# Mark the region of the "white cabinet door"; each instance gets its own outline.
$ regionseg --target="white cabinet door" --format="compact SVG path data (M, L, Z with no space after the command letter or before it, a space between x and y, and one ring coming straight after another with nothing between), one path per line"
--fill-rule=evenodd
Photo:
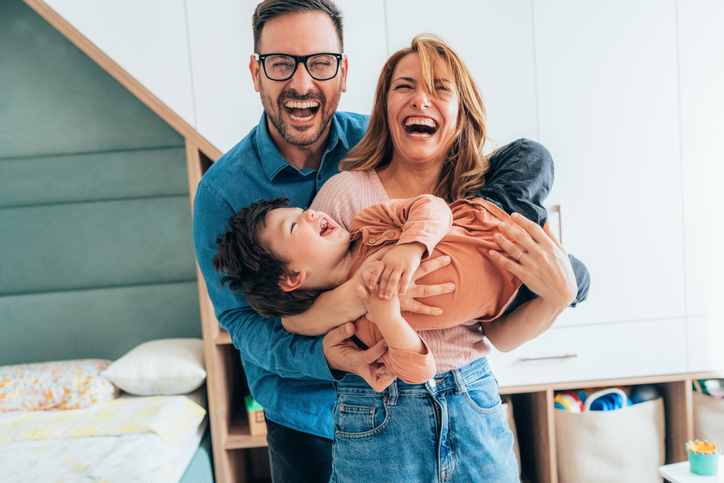
M574 310L567 310L556 325L683 317L685 313L681 177L677 69L676 22L675 2L655 0L593 2L561 1L534 1L535 43L541 141L552 153L556 163L556 182L548 203L561 205L563 242L566 248L586 263L592 278L589 300Z
M686 322L684 318L573 327L555 327L512 352L504 353L494 352L488 357L492 369L501 386L516 386L578 381L584 381L682 373L687 371L686 348Z
M160 0L151 2L140 0L131 0L120 2L100 2L92 0L46 0L47 4L167 106L192 126L196 125L194 109L184 0Z
M724 28L724 2L717 0L700 0L693 2L678 2L682 146L687 284L686 288L688 316L696 316L711 314L721 321L724 314L720 296L724 291L724 227L721 216L724 199L721 185L724 178L724 150L721 143L724 130Z
M449 43L466 64L480 87L487 111L489 135L499 147L521 137L538 139L535 85L535 71L531 3L527 0L502 1L490 0L462 0L443 4L432 0L394 0L386 2L387 12L387 33L389 40L390 54L409 45L415 35L427 32L439 35Z
M711 316L691 317L687 317L688 372L724 371L724 322L720 315L716 316Z

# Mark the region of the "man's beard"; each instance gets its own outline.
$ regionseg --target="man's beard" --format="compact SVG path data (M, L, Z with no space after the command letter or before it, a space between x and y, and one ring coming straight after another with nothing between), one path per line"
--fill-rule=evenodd
M282 92L277 99L275 112L270 108L275 104L261 87L260 92L263 106L268 119L286 142L292 145L302 147L309 146L318 141L326 129L335 111L342 93L337 91L336 96L331 100L329 112L327 108L327 100L322 93L310 92L304 95L300 95L295 91L290 89ZM319 104L315 116L321 116L319 123L304 127L290 126L286 117L286 108L283 104L289 100L300 101L316 100Z

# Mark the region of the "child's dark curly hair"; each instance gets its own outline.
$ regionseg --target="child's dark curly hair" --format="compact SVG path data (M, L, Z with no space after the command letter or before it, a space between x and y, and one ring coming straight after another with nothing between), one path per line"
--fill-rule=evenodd
M250 306L261 315L268 318L297 315L310 307L321 291L302 288L287 292L283 291L279 284L281 278L297 275L288 268L288 262L276 256L270 249L259 242L257 236L260 224L266 227L266 215L272 210L289 206L289 198L281 197L273 200L261 200L248 206L229 218L228 222L230 230L217 238L218 250L212 261L215 270L220 273L224 273L221 278L222 287L227 285L232 291L244 295Z

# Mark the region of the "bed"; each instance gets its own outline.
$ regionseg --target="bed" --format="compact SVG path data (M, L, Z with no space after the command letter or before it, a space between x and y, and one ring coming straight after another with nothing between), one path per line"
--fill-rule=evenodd
M199 339L166 339L143 343L118 360L86 359L0 367L0 480L4 483L62 483L84 482L104 483L123 482L156 483L214 483L203 366L203 342Z

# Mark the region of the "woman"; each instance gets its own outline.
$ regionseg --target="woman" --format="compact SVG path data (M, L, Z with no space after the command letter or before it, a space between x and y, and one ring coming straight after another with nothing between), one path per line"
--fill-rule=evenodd
M381 74L367 135L340 165L345 171L326 182L311 208L328 213L346 228L358 210L389 199L409 198L430 192L451 202L460 198L487 197L485 174L492 164L491 178L515 177L517 183L489 183L493 186L506 186L506 192L492 197L505 211L522 213L536 224L522 217L515 218L519 226L505 226L498 242L512 260L494 252L491 256L528 286L513 305L517 309L493 322L485 324L485 335L497 349L508 351L547 330L566 307L585 298L588 284L586 268L574 259L580 278L578 285L566 252L537 224L545 221L545 211L541 204L552 184L552 163L544 147L524 139L496 151L489 159L482 153L486 138L485 111L478 89L463 62L443 41L433 36L417 36L409 47L394 54L386 63ZM517 481L517 466L512 450L512 437L502 414L498 387L484 357L489 352L480 323L472 321L459 327L421 332L436 360L438 375L427 384L411 385L396 381L379 395L353 374L337 383L338 398L335 410L334 478L344 481L436 481L435 474L449 481ZM388 451L388 457L379 459L379 445L404 452ZM304 327L287 320L290 330ZM374 462L364 457L365 453L375 454ZM400 416L416 414L414 419Z

